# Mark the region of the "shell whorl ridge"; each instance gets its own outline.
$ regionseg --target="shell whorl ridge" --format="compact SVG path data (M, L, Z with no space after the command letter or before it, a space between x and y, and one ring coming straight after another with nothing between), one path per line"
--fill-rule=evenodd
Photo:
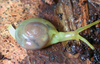
M26 33L29 38L34 39L38 38L42 36L42 34L46 33L47 29L46 26L41 23L37 22L32 22L28 24L24 27L24 32Z
M17 41L22 47L23 47L27 49L34 49L32 50L40 49L47 44L48 40L49 40L48 29L46 25L40 22L34 22L36 21L28 23L27 23L23 25L22 23L20 26L20 28L16 29L16 33L17 31L18 33L17 32L15 36Z

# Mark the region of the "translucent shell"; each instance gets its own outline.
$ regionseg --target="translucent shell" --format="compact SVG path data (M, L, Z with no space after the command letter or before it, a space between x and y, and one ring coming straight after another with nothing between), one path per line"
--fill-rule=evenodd
M45 21L47 20L36 18L32 19L28 19L24 21L16 28L15 37L15 38L19 44L21 46L27 49L31 49L34 50L43 48L49 41L51 37L49 32L50 32L51 29L55 29L55 27L53 26L49 26L52 24L47 24L50 22Z

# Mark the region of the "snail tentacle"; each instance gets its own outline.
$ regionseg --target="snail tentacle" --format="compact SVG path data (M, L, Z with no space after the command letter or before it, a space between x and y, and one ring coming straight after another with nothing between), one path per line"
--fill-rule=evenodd
M100 20L98 20L90 24L80 28L74 31L66 32L60 32L56 34L55 35L51 41L51 44L54 44L55 43L64 41L69 40L75 40L79 41L79 39L83 41L85 43L93 50L95 49L93 45L89 43L86 39L79 35L79 33L83 31L88 28L89 28L94 25L100 22Z

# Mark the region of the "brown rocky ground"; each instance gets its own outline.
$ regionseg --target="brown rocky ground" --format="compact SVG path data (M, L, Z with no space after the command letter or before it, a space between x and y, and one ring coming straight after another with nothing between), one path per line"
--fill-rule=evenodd
M57 20L57 16L54 12L55 9L58 2L58 0L0 0L0 57L0 64L87 64L85 63L89 64L92 63L88 60L86 61L82 61L82 60L78 58L79 54L73 55L69 53L64 49L63 45L60 43L50 46L44 49L34 51L30 50L27 50L19 46L19 45L10 35L7 28L9 25L10 24L14 24L16 28L17 27L19 23L26 19L31 18L38 17L43 18L50 21L50 22L54 24L57 29L60 29L58 28L59 26ZM89 0L89 4L90 8L89 7L89 12L85 11L87 10L87 5L84 4L88 1L86 0L82 0L82 2L78 0L73 0L72 3L76 5L76 7L73 5L74 14L75 20L76 23L81 21L83 23L82 26L83 26L87 25L86 21L90 19L92 21L97 20L95 19L98 14L98 18L100 18L100 7L98 6L100 3L100 1L98 0ZM78 29L81 25L82 24L78 24ZM83 7L82 11L81 8L77 8L78 7ZM93 8L95 10L90 10ZM79 3L79 6L76 4ZM89 16L87 14L88 12ZM92 16L94 17L89 17ZM99 26L98 24L97 27ZM77 9L77 11L75 10ZM83 20L80 20L81 19Z

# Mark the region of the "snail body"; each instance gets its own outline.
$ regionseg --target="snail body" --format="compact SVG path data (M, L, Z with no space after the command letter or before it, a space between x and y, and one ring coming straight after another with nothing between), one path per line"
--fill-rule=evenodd
M48 21L44 19L38 18L32 18L28 19L19 24L19 25L16 29L16 30L10 25L8 28L9 32L11 33L11 31L12 29L16 31L14 31L12 32L16 32L15 33L15 36L13 36L14 35L14 33L13 34L13 35L11 34L13 37L14 37L19 44L21 46L27 49L35 50L44 48L53 44L57 44L56 43L68 40L75 40L79 41L79 39L83 41L85 43L93 50L95 49L94 46L89 43L86 39L79 35L79 33L88 28L100 22L100 20L98 20L86 26L80 28L74 31L66 32L58 32L54 26Z

